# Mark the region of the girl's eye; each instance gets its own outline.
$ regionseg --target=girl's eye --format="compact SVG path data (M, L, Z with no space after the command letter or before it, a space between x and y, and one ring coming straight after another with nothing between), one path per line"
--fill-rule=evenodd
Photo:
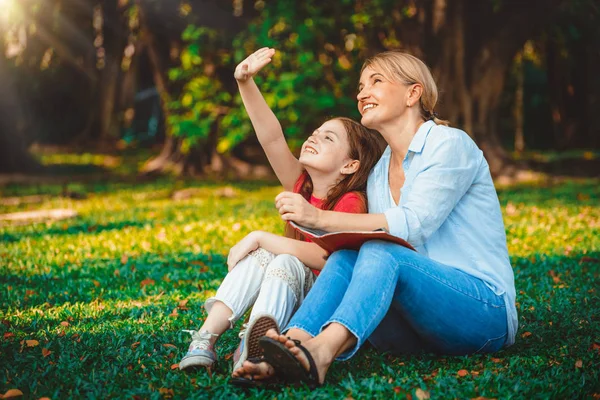
M377 78L374 80L374 83L381 82L381 80Z
M324 137L327 138L325 139L333 142L332 138L329 136Z

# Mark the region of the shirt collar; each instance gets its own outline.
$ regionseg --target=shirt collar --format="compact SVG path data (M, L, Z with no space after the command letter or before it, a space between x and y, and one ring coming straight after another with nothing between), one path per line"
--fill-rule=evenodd
M416 153L421 153L423 149L428 134L432 127L436 125L432 120L430 120L423 123L419 128L413 138L409 146L408 151Z

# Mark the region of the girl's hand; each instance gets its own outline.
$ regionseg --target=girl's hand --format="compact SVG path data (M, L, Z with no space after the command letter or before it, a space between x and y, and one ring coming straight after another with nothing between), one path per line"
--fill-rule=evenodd
M318 228L317 224L319 219L319 214L320 210L312 205L303 197L300 194L291 192L282 192L275 199L277 208L283 220L291 220L303 226L311 228Z
M275 50L267 47L265 47L258 50L249 56L236 67L234 74L235 79L240 82L244 82L251 78L265 66L271 62L271 57L275 54Z
M231 271L237 264L240 261L244 258L251 252L257 249L260 245L260 236L262 232L258 231L254 231L249 234L245 237L239 242L231 248L227 258L228 271Z

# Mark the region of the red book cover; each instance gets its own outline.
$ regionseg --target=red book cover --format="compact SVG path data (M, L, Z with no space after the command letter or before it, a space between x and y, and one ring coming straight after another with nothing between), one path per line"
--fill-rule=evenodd
M304 227L290 221L291 226L312 241L330 253L338 250L345 249L358 250L364 242L371 240L382 240L392 242L403 246L415 251L414 247L405 240L392 235L384 229L380 229L372 231L352 231L328 232L321 230Z

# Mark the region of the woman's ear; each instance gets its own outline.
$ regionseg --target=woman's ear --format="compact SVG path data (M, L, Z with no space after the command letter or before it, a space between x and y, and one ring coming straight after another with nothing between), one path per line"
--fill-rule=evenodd
M345 164L340 170L341 174L345 175L349 175L355 173L358 169L360 165L360 161L358 160L351 160L351 161Z
M423 92L423 88L421 84L417 83L410 86L407 92L407 106L411 107L412 106L418 103L421 96Z

